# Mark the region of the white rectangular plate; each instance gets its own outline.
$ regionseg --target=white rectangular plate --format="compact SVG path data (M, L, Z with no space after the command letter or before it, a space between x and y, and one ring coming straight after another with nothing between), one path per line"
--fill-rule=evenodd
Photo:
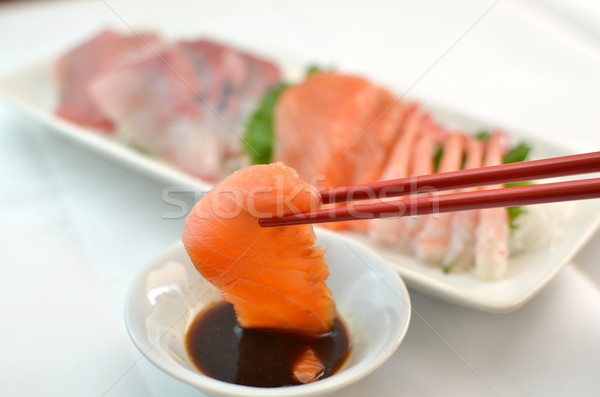
M414 259L394 252L370 241L364 236L353 233L346 234L365 243L380 253L401 275L408 285L425 292L462 305L493 312L505 312L517 309L548 283L595 231L600 223L600 199L576 202L545 205L553 206L548 212L558 215L548 218L539 233L549 240L548 244L510 257L508 274L501 280L489 282L480 281L470 273L456 274L444 274L440 268L424 265ZM56 106L58 95L52 75L52 60L46 60L28 66L10 74L0 77L0 99L4 99L28 116L48 126L49 130L72 139L101 154L167 183L204 192L209 190L211 185L188 175L160 161L143 155L126 146L56 117L53 110ZM437 118L450 126L471 131L490 127L489 123L464 116L440 107L430 107ZM539 158L573 154L573 150L547 142L526 134L521 134L511 129L510 134L517 139L527 140L533 147L532 158Z

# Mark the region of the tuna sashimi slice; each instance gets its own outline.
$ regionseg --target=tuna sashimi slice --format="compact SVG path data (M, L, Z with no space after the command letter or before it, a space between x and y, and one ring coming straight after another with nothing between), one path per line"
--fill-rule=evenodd
M335 306L331 292L325 283L329 273L323 249L315 244L316 237L311 225L305 225L265 228L258 226L258 218L296 211L310 211L321 207L320 195L315 187L302 181L295 171L281 163L247 167L235 172L217 185L195 205L186 222L182 238L185 247L196 269L210 282L220 289L224 298L233 304L240 326L247 328L264 328L296 330L312 334L320 334L331 330L335 316Z

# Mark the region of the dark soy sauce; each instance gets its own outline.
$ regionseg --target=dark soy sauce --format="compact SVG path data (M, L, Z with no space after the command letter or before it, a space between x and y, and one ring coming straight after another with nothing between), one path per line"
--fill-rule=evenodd
M206 375L226 382L257 387L278 387L301 384L294 377L292 368L307 349L311 347L325 368L319 379L329 376L339 369L349 354L350 348L348 333L343 323L337 317L332 331L316 337L290 331L263 329L242 329L237 322L233 306L227 302L220 302L201 312L188 330L186 341L188 353L196 367Z

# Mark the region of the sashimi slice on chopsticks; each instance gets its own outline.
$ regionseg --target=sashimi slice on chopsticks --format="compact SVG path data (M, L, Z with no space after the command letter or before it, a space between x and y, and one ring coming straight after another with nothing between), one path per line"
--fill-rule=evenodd
M187 219L182 238L185 247L195 267L206 279L220 289L224 298L234 305L239 324L243 327L294 330L316 335L329 331L333 325L336 312L332 294L325 282L329 274L323 248L316 245L312 225L261 228L258 223L258 214L279 214L282 210L281 205L285 197L290 197L290 209L305 211L321 208L321 200L317 189L299 178L295 171L281 163L247 167L235 172L215 187L195 205Z

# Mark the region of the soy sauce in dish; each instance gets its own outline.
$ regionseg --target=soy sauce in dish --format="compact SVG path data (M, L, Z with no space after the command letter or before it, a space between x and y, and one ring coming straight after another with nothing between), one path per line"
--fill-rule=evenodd
M276 387L302 384L294 377L293 366L307 349L312 349L324 367L319 379L332 375L342 366L350 351L349 337L345 326L338 316L335 320L333 329L329 332L315 337L296 332L267 329L243 329L237 322L233 306L227 302L220 302L199 313L187 332L186 345L188 353L194 364L203 374L226 382L257 387Z

